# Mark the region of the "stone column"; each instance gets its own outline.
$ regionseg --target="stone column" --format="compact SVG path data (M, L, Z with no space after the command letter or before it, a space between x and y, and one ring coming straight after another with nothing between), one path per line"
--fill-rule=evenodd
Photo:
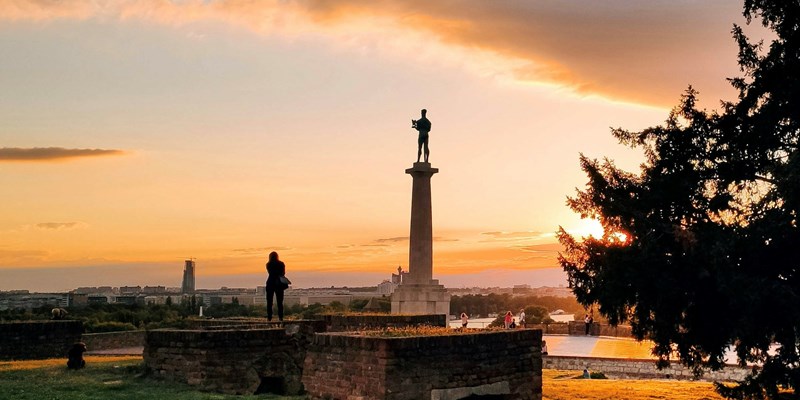
M393 314L449 314L450 296L444 286L439 284L438 280L432 279L433 273L433 245L431 194L431 176L439 171L428 163L416 162L411 169L406 169L406 173L411 175L413 179L409 255L409 272L403 276L403 281L394 291L391 298L391 310Z
M433 263L431 184L431 177L438 172L438 168L431 168L430 163L416 162L413 167L405 170L406 173L411 175L413 179L409 252L409 272L406 276L408 283L419 284L431 284Z

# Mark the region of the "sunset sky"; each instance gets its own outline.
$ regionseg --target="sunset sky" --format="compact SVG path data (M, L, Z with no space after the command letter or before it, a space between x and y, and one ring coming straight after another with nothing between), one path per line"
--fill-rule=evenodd
M617 144L608 128L638 129L661 123L690 83L708 109L735 95L724 78L737 75L736 48L730 33L733 23L744 24L740 1L529 0L525 1L127 0L112 1L0 0L0 289L66 290L83 285L180 285L184 258L196 257L198 288L263 285L266 254L278 250L296 287L375 285L408 261L411 178L403 172L416 160L416 133L409 124L425 107L432 122L430 163L441 170L432 180L434 231L434 276L448 287L566 284L555 258L558 248L553 234L559 227L585 235L597 227L569 211L564 200L587 181L578 164L579 152L595 158L609 157L628 170L636 169L642 155Z

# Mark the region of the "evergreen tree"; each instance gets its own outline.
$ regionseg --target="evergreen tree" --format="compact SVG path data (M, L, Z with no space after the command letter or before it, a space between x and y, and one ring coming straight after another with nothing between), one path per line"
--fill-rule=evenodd
M636 337L653 339L661 364L674 355L697 371L721 368L727 347L733 346L741 364L752 363L758 365L746 380L735 387L717 386L726 397L746 399L781 398L780 386L797 390L800 380L800 230L796 221L800 210L800 37L800 0L745 0L744 13L750 23L754 17L775 34L766 51L762 43L751 43L738 25L732 33L739 46L738 61L744 76L729 80L739 93L737 100L723 103L718 113L697 109L697 93L691 86L663 125L637 132L615 129L612 133L625 145L643 149L646 158L638 175L620 170L610 160L596 161L581 155L580 164L589 177L587 188L568 200L569 206L583 217L600 219L605 231L603 238L576 239L561 229L558 240L566 247L559 259L579 302L587 306L595 304L611 323L630 321Z

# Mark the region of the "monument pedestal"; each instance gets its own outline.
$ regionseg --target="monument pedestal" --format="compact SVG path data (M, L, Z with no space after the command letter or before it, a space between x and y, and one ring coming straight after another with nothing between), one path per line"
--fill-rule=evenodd
M391 314L440 314L449 315L450 309L450 295L442 284L401 284L396 288L391 297Z
M396 314L442 314L449 315L450 301L450 296L446 289L436 280L432 279L433 261L433 244L431 194L431 177L439 171L426 162L415 162L413 167L404 171L413 177L412 196L412 202L409 244L409 272L403 277L403 281L394 291L391 298L391 313Z

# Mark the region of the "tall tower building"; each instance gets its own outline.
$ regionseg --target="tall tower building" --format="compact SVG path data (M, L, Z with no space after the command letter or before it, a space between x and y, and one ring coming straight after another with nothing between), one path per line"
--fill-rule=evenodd
M195 262L192 258L188 260L185 260L185 268L183 273L182 290L182 294L189 294L194 293L195 289Z

